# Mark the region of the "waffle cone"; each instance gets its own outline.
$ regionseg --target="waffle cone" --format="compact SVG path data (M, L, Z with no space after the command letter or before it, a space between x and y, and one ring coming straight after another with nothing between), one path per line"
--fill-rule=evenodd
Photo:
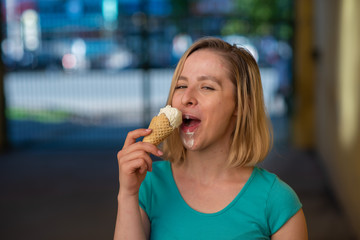
M156 116L152 119L148 128L152 129L152 133L149 135L144 137L143 142L146 142L151 143L155 145L158 145L164 140L173 132L173 128L170 125L170 123L168 119L165 114L161 114L158 116Z

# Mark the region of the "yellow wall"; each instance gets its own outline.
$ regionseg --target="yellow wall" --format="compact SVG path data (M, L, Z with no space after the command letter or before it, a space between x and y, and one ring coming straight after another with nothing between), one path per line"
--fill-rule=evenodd
M294 114L293 123L293 135L295 136L293 140L296 145L306 149L313 148L315 143L314 130L314 113L315 109L314 100L314 93L315 89L314 80L314 74L313 41L313 30L314 26L313 21L313 5L311 0L298 0L296 6L295 40L294 59L295 63L294 70L294 82L295 96L294 106L296 110Z
M312 18L314 23L313 47L317 50L317 59L315 63L315 76L314 80L315 98L315 126L314 130L316 147L330 176L335 191L355 231L360 239L360 29L359 24L360 0L335 0L329 1L317 0L313 2L298 0L297 5L313 5L313 14ZM309 80L300 76L296 82ZM312 71L312 67L300 69L302 71ZM312 130L303 125L302 131ZM302 42L296 42L297 49ZM303 98L304 92L298 92Z
M360 0L347 0L341 2L340 13L339 48L339 61L337 81L339 123L336 130L339 137L339 152L337 155L336 163L337 168L332 171L339 173L335 176L340 179L338 189L341 195L342 200L353 223L360 237L360 45L360 19L359 15L360 7Z

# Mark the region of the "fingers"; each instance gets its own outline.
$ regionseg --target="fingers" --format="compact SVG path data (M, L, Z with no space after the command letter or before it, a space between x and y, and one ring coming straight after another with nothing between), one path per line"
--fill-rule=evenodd
M118 159L119 171L120 189L122 189L122 193L131 194L129 195L137 194L141 183L144 179L147 171L152 171L152 160L150 154L160 157L163 153L154 145L149 143L145 143L140 141L136 142L139 137L145 136L151 133L151 129L138 129L128 133L128 134L123 147L121 151L118 152L117 157Z
M152 160L149 154L152 154L159 157L164 154L154 145L149 143L145 143L140 141L136 143L136 139L140 137L145 136L151 133L151 129L136 129L136 130L129 132L125 141L124 146L122 150L118 152L117 156L119 163L120 167L125 164L129 166L127 162L133 162L131 166L133 167L132 171L137 170L141 171L147 171L145 170L152 171ZM127 170L129 174L131 171Z
M136 160L124 162L121 166L122 172L128 175L140 173L140 174L144 174L146 171L151 170L151 164L150 166L148 165L149 163L143 159L134 159Z
M152 154L159 157L163 155L162 151L159 150L155 145L148 143L140 142L138 142L123 148L118 154L118 157L120 160L121 156L128 154L132 152L139 151L144 151L144 152Z
M128 134L124 144L124 148L130 145L135 143L138 138L149 135L150 134L152 130L150 129L135 129L137 130L130 131Z
M137 158L130 161L128 161L122 162L119 166L119 184L120 182L119 191L119 195L128 196L135 196L139 191L141 183L142 183L146 176L146 174L149 169L148 164L145 160L141 158Z
M148 153L144 151L138 150L122 155L122 153L119 153L120 157L118 155L120 167L121 166L130 162L133 164L128 166L133 167L133 169L132 170L128 170L127 173L133 173L136 169L140 168L140 170L147 170L151 171L152 169L152 160Z

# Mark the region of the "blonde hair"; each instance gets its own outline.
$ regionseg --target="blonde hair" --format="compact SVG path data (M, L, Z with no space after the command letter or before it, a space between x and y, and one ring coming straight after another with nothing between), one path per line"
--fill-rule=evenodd
M265 159L272 146L273 138L271 123L267 115L263 95L260 72L256 61L251 54L244 48L232 45L220 39L210 37L203 38L195 42L184 54L179 61L173 76L168 99L166 104L171 104L176 84L179 77L183 69L186 59L194 52L201 49L207 49L212 50L217 53L223 58L228 65L230 73L230 78L236 87L236 95L237 117L236 126L234 131L227 162L229 167L248 166L253 166ZM180 139L178 129L168 138L164 142L162 146L164 153L164 157L175 164L180 164L184 162L186 151Z

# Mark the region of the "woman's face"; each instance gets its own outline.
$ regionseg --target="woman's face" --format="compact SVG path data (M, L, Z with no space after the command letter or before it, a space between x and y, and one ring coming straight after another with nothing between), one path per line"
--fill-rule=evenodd
M235 86L229 78L229 71L223 58L214 51L207 49L201 49L193 53L186 59L183 70L177 82L172 101L172 106L178 108L183 114L183 123L180 127L180 137L186 149L190 150L199 151L207 149L211 147L215 147L219 150L229 147L231 135L235 127L236 119Z

